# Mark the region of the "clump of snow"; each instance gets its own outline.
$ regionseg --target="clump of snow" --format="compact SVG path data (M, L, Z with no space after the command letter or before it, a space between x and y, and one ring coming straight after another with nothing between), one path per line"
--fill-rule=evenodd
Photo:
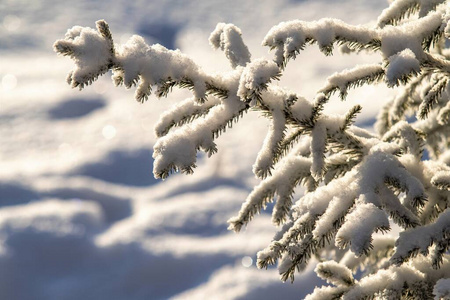
M386 72L386 76L388 84L392 86L399 84L399 81L411 75L414 75L420 72L420 63L411 49L406 49L393 55L388 58L389 63Z
M373 295L384 290L388 290L393 294L389 295L394 299L400 297L404 285L413 286L424 281L425 275L414 268L406 266L397 267L393 266L388 269L379 271L375 274L362 278L355 287L346 293L345 297L349 299L361 299L365 297Z
M398 264L408 259L416 251L420 250L421 253L428 254L428 248L432 245L434 241L440 241L445 239L450 232L450 210L446 209L438 218L434 223L412 229L408 231L401 232L396 244L396 253L392 256L391 261Z
M419 8L419 16L422 17L426 16L426 14L436 6L446 1L444 0L396 0L391 3L388 8L384 9L378 18L378 26L383 27L387 24L395 23L395 21L401 20L404 16L408 10L412 10L418 6Z
M191 123L176 129L170 133L160 138L154 146L153 158L155 159L154 168L153 172L156 178L164 178L174 171L180 171L192 173L192 169L196 167L196 155L198 150L201 149L211 155L218 152L214 140L220 132L224 130L231 120L238 117L243 109L245 109L245 104L236 97L230 97L220 105L212 107L206 117L197 119Z
M387 26L381 30L381 50L385 58L388 58L406 49L409 49L419 61L425 59L425 53L422 47L422 41L427 37L433 34L438 29L439 29L442 23L442 11L437 11L429 14L425 17L419 19L415 22L409 22L399 26Z
M56 41L53 46L55 51L64 55L68 55L75 61L75 68L68 76L66 81L74 87L78 87L82 88L85 84L89 84L100 75L105 73L108 70L113 58L112 47L112 41L108 39L99 32L91 28L78 26L74 26L66 32L65 39ZM103 21L98 21L98 24Z
M353 285L354 281L352 273L346 266L342 265L335 261L330 261L326 262L319 263L316 267L315 271L319 277L336 286L346 286Z
M433 293L435 296L435 300L448 299L450 299L450 278L446 279L442 279L438 280L436 284L433 289Z
M179 81L186 79L192 81L194 94L197 99L205 98L206 88L205 80L206 76L194 62L186 55L177 50L170 50L158 44L150 46L146 44L143 38L134 34L126 43L117 47L116 60L118 67L114 75L116 83L124 83L126 87L130 87L141 80L139 84L141 90L138 90L136 96L140 91L145 93L143 97L147 97L150 91L150 87L168 79Z
M349 41L359 44L366 44L377 37L376 31L364 26L355 26L349 25L339 20L325 18L315 22L295 21L283 22L276 26L272 27L263 40L263 44L275 49L275 60L278 65L282 65L284 60L295 56L298 51L303 49L307 41L313 40L317 42L322 51L327 52L337 38L342 40Z
M363 80L366 78L371 78L374 74L378 74L381 70L381 66L378 64L366 64L364 65L358 65L351 69L347 69L341 72L337 72L333 74L327 78L327 85L321 90L323 91L327 90L331 90L335 87L339 89L340 93L344 95L347 93L348 86L352 83L357 80Z
M253 166L253 173L260 178L264 178L270 173L275 161L275 157L279 150L280 144L284 138L287 127L284 110L286 106L286 100L290 98L290 95L280 89L271 88L267 93L264 93L264 105L268 106L271 111L272 120L268 132L261 149L258 153L255 163Z
M218 23L215 29L211 34L209 39L211 46L215 49L219 48L223 51L230 62L232 67L235 68L238 66L245 66L250 60L251 55L247 47L244 43L242 39L242 34L241 30L232 24Z
M311 174L317 182L321 178L322 178L325 166L325 155L327 140L327 128L324 122L318 122L315 126L311 133L311 149L312 157Z
M271 79L278 76L280 72L279 68L273 61L269 61L265 59L258 59L253 61L246 66L243 71L239 82L239 86L237 94L243 101L247 101L247 99L252 99L252 95L259 93L266 88L266 84L270 82Z
M357 255L361 255L368 252L371 247L371 235L376 231L380 229L389 230L389 220L384 212L371 203L366 203L362 204L358 203L355 209L348 214L343 225L336 234L336 244L341 247L347 243L351 243L351 250Z
M291 113L293 117L300 121L306 120L307 119L311 116L312 108L312 104L306 99L302 97L299 97L294 104L290 106Z

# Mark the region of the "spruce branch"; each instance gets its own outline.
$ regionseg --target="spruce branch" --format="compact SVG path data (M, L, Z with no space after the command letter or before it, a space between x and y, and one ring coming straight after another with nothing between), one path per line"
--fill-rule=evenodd
M238 232L241 230L242 226L247 224L254 216L257 213L269 203L273 201L275 194L277 197L277 202L274 210L272 219L275 225L279 225L283 223L287 220L287 216L291 209L293 191L303 178L310 176L310 169L311 163L308 158L292 156L287 158L283 161L283 165L278 168L274 174L261 182L252 192L242 206L238 216L232 218L227 222L230 224L229 229Z
M425 255L429 255L429 249L433 244L438 243L438 247L445 248L440 250L443 253L448 250L449 245L448 241L450 237L450 210L448 209L442 213L434 223L425 226L419 227L400 233L400 236L396 243L396 250L390 261L396 265L400 265L407 260L416 255L420 252ZM435 259L433 265L437 269L440 265L441 259Z
M75 68L68 74L67 81L72 87L82 89L96 80L99 76L104 74L115 65L115 54L114 45L108 24L103 20L96 21L97 31L93 29L76 26L68 30L64 38L55 42L53 46L55 52L62 55L68 56L75 61ZM86 47L90 51L85 51Z
M303 271L307 264L314 253L317 252L318 246L315 240L313 239L311 234L308 234L298 243L292 246L289 246L287 255L283 257L280 263L279 268L279 272L281 276L281 280L284 282L290 279L292 284L294 280L296 270L297 271Z
M399 24L403 20L408 18L414 14L419 13L419 17L424 17L431 11L435 10L438 5L443 3L447 0L430 0L432 1L424 0L397 0L382 12L378 19L378 26L383 27L387 25L395 25Z
M346 43L350 45L355 49L364 49L369 48L378 49L380 45L376 31L362 26L354 26L346 24L340 20L330 19L322 19L316 22L293 21L289 22L281 23L271 29L264 39L262 44L276 50L275 62L282 68L286 65L290 58L295 58L308 42L311 44L317 42L320 49L325 55L331 55L334 43Z
M431 183L439 189L441 190L445 190L450 191L450 171L440 171L432 177L431 182Z
M351 109L345 116L345 118L343 126L340 127L341 131L345 131L346 130L353 124L357 114L361 112L362 110L362 106L358 105L353 106Z
M318 264L314 271L319 277L336 286L343 286L347 287L355 284L355 279L354 279L351 271L347 267L340 264L334 261L330 261L328 262L323 262Z
M419 113L418 117L421 119L425 119L428 115L434 104L437 103L442 93L446 88L448 83L448 79L445 75L433 83L431 87L427 92L420 106L419 107Z
M69 30L65 38L55 42L55 52L73 59L75 65L67 80L72 86L82 88L109 70L113 71L114 85L136 86L135 99L144 103L153 92L158 97L167 97L174 88L188 89L194 96L179 103L162 115L155 128L158 138L154 148L154 175L158 178L165 178L174 172L192 173L196 167L198 150L211 155L218 151L215 139L243 117L249 108L262 114L271 124L254 166L254 173L263 180L252 191L236 216L229 220L229 229L239 232L269 203L275 201L272 217L273 224L281 227L271 243L258 254L258 268L265 268L278 262L281 280L294 279L295 273L304 269L313 256L321 261L331 255L335 260L344 255L340 262L321 262L316 269L320 277L337 286L317 288L307 299L338 299L393 298L430 296L434 287L437 293L446 293L438 280L447 276L449 242L448 213L450 185L447 150L450 145L448 120L450 115L449 92L450 57L445 41L449 31L448 0L396 0L378 18L378 27L356 26L332 19L323 19L316 22L293 21L279 24L271 29L264 39L264 44L275 52L275 60L257 59L252 61L240 29L231 24L219 23L209 38L212 47L223 51L233 69L221 74L207 74L190 58L179 51L169 50L160 45L147 45L141 37L134 36L125 44L114 44L108 24L103 21L97 22L97 29L76 26ZM324 55L331 55L335 46L344 45L350 50L367 50L380 52L382 58L378 63L357 66L331 75L322 89L310 100L278 86L274 81L280 80L287 62L298 55L308 44L317 44ZM324 110L332 95L337 92L344 100L350 88L375 84L382 81L392 88L401 86L401 92L381 110L376 126L379 136L352 125L362 106L354 106L344 115L333 115ZM394 246L395 237L379 237L390 229L391 221L399 225L402 231ZM351 274L359 269L367 271L358 282ZM299 184L305 188L298 200L293 197ZM431 160L422 160L423 149L427 149Z
M377 64L373 64L371 65L359 65L349 70L345 70L341 72L334 74L327 79L327 85L319 91L323 93L328 97L335 92L339 90L339 97L344 101L348 93L348 88L354 88L379 82L384 78L385 72L381 65Z
M207 115L213 107L217 106L221 103L220 99L211 96L208 100L201 104L196 103L195 99L189 98L172 107L171 109L163 113L158 121L155 126L155 132L157 137L161 137L167 134L171 128L175 127L179 127L186 124L190 123L197 118L203 117Z

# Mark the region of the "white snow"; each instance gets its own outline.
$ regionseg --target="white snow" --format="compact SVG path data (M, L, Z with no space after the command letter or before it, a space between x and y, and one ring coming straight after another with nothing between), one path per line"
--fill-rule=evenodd
M126 87L130 87L141 79L140 85L143 90L148 89L147 86L153 86L169 78L176 81L180 81L185 78L189 78L194 83L193 92L197 99L205 98L206 88L205 82L206 76L201 70L189 57L178 50L172 51L158 44L150 46L146 44L143 38L134 34L124 45L120 45L117 50L116 60L121 69L114 76L123 76L123 80Z
M244 101L252 98L252 93L260 93L260 91L265 90L264 85L270 82L270 80L280 72L276 64L272 61L264 59L256 59L246 66L243 71L240 80L237 95Z
M275 154L280 145L281 142L285 135L286 127L286 120L284 112L286 105L286 100L290 97L280 89L275 89L271 88L269 92L264 93L264 104L268 106L271 111L271 123L268 132L261 149L259 152L254 165L253 166L253 173L260 178L264 178L270 173L275 161Z
M384 212L371 203L358 204L358 206L346 216L345 222L336 235L336 242L337 246L342 244L343 242L347 243L351 243L350 249L357 255L362 255L366 249L370 249L371 239L372 241L371 234L381 228L389 229L389 220Z
M450 278L448 279L442 279L438 280L433 290L433 294L435 295L435 300L446 299L450 299Z
M105 19L110 26L122 71L114 70L113 76L123 75L128 87L138 80L140 93L148 93L150 85L158 85L158 79L167 75L178 80L187 74L194 79L194 99L204 96L204 70L213 71L229 70L225 56L219 51L211 51L207 37L219 22L231 22L242 28L226 27L220 36L224 49L238 66L244 64L245 48L236 46L240 31L254 57L264 56L266 69L253 69L252 80L244 76L241 82L247 92L258 87L279 71L266 47L260 47L260 42L272 26L286 19L317 20L324 17L337 17L351 23L359 23L374 19L386 4L369 1L345 0L337 6L329 1L248 1L221 0L180 4L176 1L49 1L29 2L4 0L0 2L0 219L0 299L149 299L200 299L205 296L220 299L246 299L301 298L323 282L313 274L313 264L291 285L281 284L276 270L264 271L242 266L242 257L255 258L255 253L269 244L274 232L269 216L262 212L239 236L226 230L226 220L237 213L242 202L257 182L251 173L252 165L267 133L268 121L251 112L232 129L213 141L211 131L201 133L196 124L203 122L216 129L244 104L237 98L227 103L209 96L205 104L193 103L192 93L175 88L169 99L157 100L152 95L144 106L132 100L134 91L114 87L107 73L82 91L72 90L63 80L73 66L73 61L57 56L49 49L53 42L64 37L67 28L71 28L66 41L80 57L89 51L90 66L76 63L71 83L100 74L108 62L109 46L93 28L96 20ZM372 56L344 56L326 57L313 48L286 70L280 85L287 85L302 96L294 105L296 119L310 115L312 105L309 101L330 74L364 62L375 62L379 58ZM181 168L195 163L199 166L193 176L175 175L164 181L154 180L152 173L152 146L156 143L153 128L156 123L158 134L167 136L156 146L155 157L164 151L182 153L182 160L174 162ZM331 100L327 108L336 113L345 112L358 101L364 101L364 115L359 121L372 121L381 102L391 92L383 87L365 87L350 93L347 104ZM336 186L330 191L321 188L316 199L309 196L298 206L310 208L313 213L324 213L336 190ZM212 119L201 117L189 127L168 129L173 122L179 122L187 115L205 109L215 109ZM289 204L291 183L277 182L278 191L283 197L276 218L281 219L283 207ZM325 46L334 35L328 32L329 21L324 21L311 29ZM294 165L309 171L311 162L304 158L287 160L284 171L295 173ZM208 160L196 148L211 149L217 144L220 151ZM170 162L158 160L153 165L156 169L165 169ZM160 69L167 61L176 62L173 69ZM354 177L346 176L339 184L351 185ZM338 196L352 198L355 193L342 190ZM155 53L166 58L161 63L153 59ZM357 38L367 38L365 26ZM131 49L146 49L134 57ZM163 115L173 105L179 105L177 109ZM241 75L238 68L230 77ZM190 104L178 101L187 97ZM183 143L175 141L181 134ZM145 72L149 65L152 73Z
M364 26L353 26L336 19L325 18L312 22L307 22L298 20L294 21L283 22L271 28L271 29L264 38L263 45L276 48L275 60L280 66L283 60L295 55L298 50L303 49L307 41L311 39L317 42L320 48L322 49L332 45L336 38L339 38L358 43L364 44L377 37L376 31Z
M353 81L358 78L362 78L369 77L375 73L379 73L381 68L380 64L366 64L364 65L358 65L351 69L348 69L341 72L337 72L331 75L327 80L327 85L321 90L328 90L337 87L342 94L346 94L349 83Z
M249 62L251 56L247 47L244 43L242 39L242 33L240 29L232 24L218 23L215 30L211 34L209 39L210 43L215 50L219 48L224 52L226 56L230 61L232 67L234 68L239 65L240 66L245 66Z
M392 261L397 262L400 260L407 260L411 255L411 251L419 250L423 253L427 253L429 248L433 241L441 240L443 237L447 236L450 231L450 210L447 209L438 217L436 221L431 224L400 233L400 236L396 244L396 251L392 258Z
M344 265L342 265L334 261L330 261L324 262L318 264L315 271L321 278L332 284L336 286L350 286L353 282L353 276L351 271Z
M409 49L405 49L405 50L393 55L388 58L389 64L386 71L386 75L388 83L390 86L398 85L398 81L404 76L407 76L411 74L417 74L420 70L420 62L416 58L415 54Z
M389 23L392 23L392 20L400 20L403 16L404 11L405 13L405 8L412 8L417 5L419 6L419 15L422 17L426 15L429 11L431 9L435 6L441 3L445 2L445 0L396 0L392 5L387 8L383 10L378 19L378 25L382 27Z
M81 84L86 84L91 80L104 73L107 71L107 67L111 60L111 56L110 49L111 45L109 41L104 38L100 33L93 29L79 26L75 26L68 30L65 36L65 39L55 42L54 47L57 51L69 51L69 55L75 60L75 68L69 75L67 79L68 83L72 85L72 87L77 87Z

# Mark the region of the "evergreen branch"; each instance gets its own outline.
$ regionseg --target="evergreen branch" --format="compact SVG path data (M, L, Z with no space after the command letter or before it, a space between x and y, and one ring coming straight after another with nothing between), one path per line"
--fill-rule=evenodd
M347 215L348 215L355 203L355 201L350 192L350 197L344 197L340 197L338 196L333 198L330 202L324 214L320 216L320 217L316 223L316 227L313 232L313 236L321 247L325 247L331 243L335 235L344 223Z
M412 154L416 157L421 158L424 146L424 133L421 132L413 127L405 121L402 121L397 123L387 132L383 136L383 141L391 141L395 140L399 141L400 146L405 150L403 153L407 152Z
M109 70L115 67L115 52L114 45L108 24L103 20L96 21L97 31L90 28L80 28L76 26L68 31L64 39L58 40L54 43L53 47L54 51L61 55L68 56L75 61L75 68L67 75L67 83L76 88L83 89L86 85L90 85L100 76L104 74ZM88 44L93 53L87 52L84 49Z
M410 81L404 88L399 95L398 95L386 104L382 109L377 117L377 121L375 127L380 135L384 135L390 128L398 122L406 118L406 114L408 109L414 109L415 105L414 100L414 95L417 91L419 86L423 84L430 76L430 70L425 70L415 78Z
M341 131L344 131L348 129L354 122L357 114L361 112L362 110L362 106L358 105L356 105L351 108L351 109L345 116L345 118L343 126L341 127Z
M324 176L324 183L327 184L333 180L340 177L344 175L354 167L361 162L363 156L355 155L345 155L341 153L337 153L334 155L332 155L326 158L326 162L325 167L326 172Z
M430 71L431 72L432 72L442 73L449 77L450 71L450 61L442 58L430 53L426 52L424 53L425 57L422 64L425 69Z
M258 258L258 268L266 268L270 265L276 264L276 262L283 254L287 249L290 244L303 238L312 232L316 219L316 218L307 213L296 220L283 234L281 239L272 241L270 245L263 250L259 252L257 256Z
M284 282L290 279L292 284L294 280L295 271L303 271L313 254L317 252L318 246L315 240L313 239L311 234L307 234L301 241L301 242L293 246L288 247L288 255L284 257L279 266L279 271L281 276L281 280Z
M330 99L323 94L319 93L315 98L313 108L312 106L311 116L309 119L309 124L310 128L313 128L318 119L319 119L320 115L324 108L324 106L328 101Z
M196 160L196 154L198 150L202 149L210 156L218 151L214 140L223 132L241 117L248 108L246 104L242 102L236 97L229 98L221 104L211 108L209 113L203 118L194 120L191 126L184 126L160 138L154 146L154 174L156 178L164 178L170 174L179 170L188 173L192 173Z
M281 76L281 72L274 62L263 59L258 59L248 64L242 71L239 81L239 86L237 91L237 95L243 102L249 103L253 106L257 104L263 105L261 93L267 90L269 83L273 80L279 80Z
M342 249L348 247L350 244L352 253L358 256L364 255L368 255L373 248L372 239L372 234L379 231L384 232L390 230L389 222L384 212L371 203L356 203L355 209L348 214L344 223L336 234L336 246ZM364 219L364 222L359 222Z
M377 298L392 299L403 299L402 295L406 295L405 298L413 299L430 298L431 293L425 279L425 274L416 270L413 266L391 266L385 269L380 270L363 278L352 286L344 293L344 297L348 299L373 299Z
M355 284L355 279L354 279L351 271L347 267L340 264L334 261L329 261L327 262L323 262L318 264L314 270L319 277L336 286L343 286L347 287Z
M382 208L387 212L392 220L397 224L403 228L413 228L419 226L421 222L417 216L401 203L397 196L391 190L385 186L380 186L378 190L382 204Z
M273 201L276 194L278 197L276 207L273 212L273 221L276 225L280 225L286 221L287 215L291 208L292 202L291 200L294 189L302 179L310 175L309 171L311 163L309 159L302 157L286 157L282 165L278 168L274 174L261 182L250 194L242 206L238 216L232 218L227 222L230 224L229 229L239 233L242 227L251 221L255 214L260 212L262 208L265 208L268 203Z
M396 244L396 250L390 261L396 265L400 265L404 262L413 257L419 252L427 256L429 252L428 248L437 243L442 243L441 246L446 245L448 246L448 241L450 237L450 210L448 209L442 213L434 223L412 229L408 231L401 232ZM415 236L423 237L419 240L415 239ZM436 262L436 267L440 266L437 259Z
M422 48L426 51L428 52L432 47L436 47L439 43L442 38L443 38L444 34L443 29L442 31L442 26L437 26L434 31L433 31L422 40Z
M426 145L432 159L437 158L450 147L448 121L450 114L448 85L450 66L444 37L449 37L448 13L443 0L397 0L380 16L378 29L349 25L337 20L323 19L317 22L292 21L273 27L263 42L275 52L275 62L262 59L250 61L250 53L244 43L239 29L231 24L219 24L209 38L212 46L224 51L234 70L225 74L208 75L186 55L157 45L149 46L139 37L134 36L125 45L114 45L108 23L97 21L97 30L81 27L71 28L64 39L54 43L55 51L74 60L75 66L67 80L72 86L83 88L111 68L114 73L113 80L116 85L136 86L135 98L142 103L147 100L155 85L157 97L165 97L176 87L189 90L195 95L162 115L156 129L159 138L154 149L154 176L164 178L173 172L193 173L195 166L199 149L211 155L217 152L216 138L241 117L252 106L272 122L254 168L255 174L265 179L250 194L236 217L229 220L229 228L238 232L271 201L276 201L272 214L272 223L283 226L268 247L258 253L258 267L266 268L280 260L279 270L283 280L294 279L295 271L303 271L313 254L320 260L331 254L334 259L340 255L336 247L347 248L362 258L348 259L349 267L332 262L319 264L317 274L339 287L316 289L311 297L388 298L430 296L432 288L443 275L424 269L429 266L439 268L447 263L450 235L448 204L450 181L445 154L440 161L421 161L422 151ZM309 44L316 44L325 55L331 55L335 45L345 45L348 49L381 51L383 63L360 66L333 74L312 102L275 85L272 81L279 80L288 60L295 57ZM343 100L350 89L365 84L374 84L384 79L390 88L404 84L405 91L383 108L376 125L383 136L379 138L352 125L362 106L356 105L344 117L324 113L324 108L333 93L338 92ZM390 261L398 265L390 267L387 260L393 251L394 239L378 240L373 233L388 231L390 225L388 217L404 229L397 241L395 252ZM356 270L358 265L368 271L359 282L354 279L349 269ZM302 183L307 191L294 205L294 189ZM419 19L401 21L419 10ZM407 119L417 110L421 121Z
M274 163L276 163L286 156L289 152L300 139L305 132L303 129L297 129L293 131L286 137L286 135L283 140L281 142L279 146L279 153L274 158ZM302 153L298 153L298 155L307 156L309 156L310 151L309 150L309 143L308 143L306 151Z
M359 268L365 271L366 274L370 274L374 273L378 270L383 269L387 266L389 257L391 257L394 252L395 242L396 239L393 236L387 235L382 236L378 235L373 237L373 248L368 255L356 257L350 250L345 254L339 262L340 264L344 265L350 269L355 273Z
M317 42L319 49L326 55L332 54L333 44L336 42L341 44L346 43L350 45L355 49L369 49L367 48L377 49L381 46L377 32L366 27L349 25L339 20L331 19L323 19L316 22L292 21L279 24L271 29L264 39L262 44L276 50L276 56L275 60L279 67L283 69L287 63L289 59L294 58L304 48L307 43L311 44Z
M431 88L426 94L419 108L419 113L418 117L421 119L425 119L428 115L433 106L433 105L437 103L442 93L446 88L448 83L448 78L444 76L443 76L433 84Z
M226 99L228 96L228 90L220 87L211 82L206 82L206 90L208 94L219 98L222 99Z
M450 101L442 108L441 108L437 117L439 124L442 125L449 124L450 122Z
M432 177L431 182L434 186L441 190L445 190L450 191L450 171L440 171Z
M319 92L324 93L328 97L338 90L341 100L345 100L349 88L354 88L379 82L384 78L385 72L381 65L377 64L373 64L371 65L359 65L352 69L333 74L332 76L328 77L326 86L322 88Z
M378 19L378 26L381 28L387 25L396 25L403 19L407 18L418 11L421 7L420 0L414 0L412 1L396 1L392 3L389 7L382 12Z
M185 124L190 123L196 119L207 115L213 107L220 104L222 102L217 98L213 98L201 104L196 103L193 98L189 98L182 102L172 107L172 109L168 110L161 115L160 118L155 126L155 130L157 137L161 137L167 134L171 128L175 126L179 127Z

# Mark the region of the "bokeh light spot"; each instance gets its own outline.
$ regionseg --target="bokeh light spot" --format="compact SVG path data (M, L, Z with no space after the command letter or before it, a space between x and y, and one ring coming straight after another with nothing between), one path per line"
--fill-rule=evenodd
M2 83L2 89L5 91L10 91L14 89L17 85L17 77L11 74L7 74L2 77L1 85Z
M102 132L103 137L108 140L113 139L116 135L117 132L115 127L111 125L107 125L103 127Z
M3 26L6 30L11 32L16 31L20 28L21 24L21 19L18 17L14 15L8 15L4 17L3 22Z
M253 259L249 256L244 256L241 261L242 265L247 268L249 268L253 263Z

